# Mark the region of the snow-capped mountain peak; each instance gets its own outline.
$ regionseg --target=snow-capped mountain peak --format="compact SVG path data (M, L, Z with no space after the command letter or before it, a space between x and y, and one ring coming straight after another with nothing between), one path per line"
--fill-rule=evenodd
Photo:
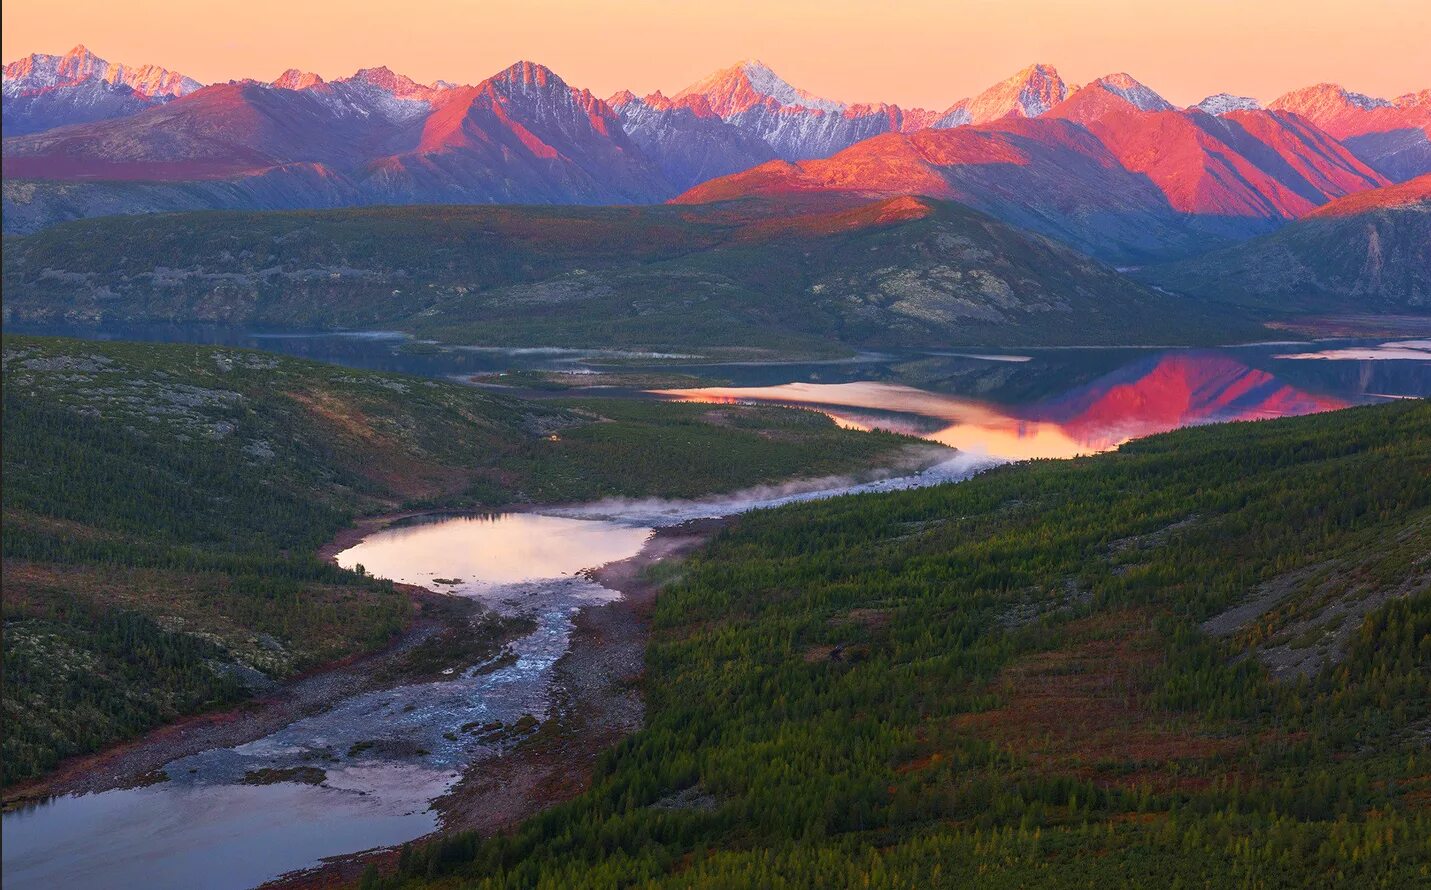
M677 93L672 99L679 102L693 96L700 96L707 100L713 110L723 118L729 118L758 105L772 104L781 108L800 108L828 112L843 112L846 106L842 103L825 99L793 86L778 75L768 66L757 60L747 60L717 72Z
M420 84L405 75L394 72L386 66L361 69L344 81L351 83L362 83L370 85L390 94L397 98L427 98L432 89Z
M1121 72L1100 78L1091 84L1116 95L1142 111L1171 111L1174 107L1154 91L1127 74Z
M490 83L500 86L504 90L519 93L530 94L552 90L567 92L572 90L554 71L539 63L523 60L509 66L489 79Z
M842 111L845 104L819 97L789 84L764 63L758 60L748 60L741 63L740 68L756 92L776 100L780 105L788 107L794 106L831 111Z
M627 105L641 101L631 90L623 89L615 93L606 100L607 104L614 109L619 109Z
M1207 97L1190 108L1202 111L1211 115L1218 116L1233 111L1258 110L1262 107L1256 99L1222 92Z
M202 84L181 74L153 65L132 66L110 63L79 44L63 55L33 54L4 66L5 95L17 95L27 92L77 86L90 82L127 87L146 99L164 99L185 95L201 88Z
M1390 101L1350 91L1336 84L1323 83L1291 91L1278 98L1271 104L1270 108L1296 113L1315 121L1334 115L1344 110L1353 109L1364 111L1392 106Z
M949 108L935 126L941 128L984 123L1010 116L1039 117L1067 97L1068 87L1054 67L1046 64L1036 63L993 85L974 97L962 100Z

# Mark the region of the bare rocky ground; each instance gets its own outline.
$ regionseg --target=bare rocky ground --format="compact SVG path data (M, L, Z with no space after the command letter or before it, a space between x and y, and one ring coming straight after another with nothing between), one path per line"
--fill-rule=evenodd
M171 761L212 748L236 746L261 738L301 718L321 712L341 700L372 687L376 676L387 673L409 650L441 632L446 624L432 613L442 612L443 595L400 584L413 598L419 611L416 619L394 643L383 651L323 666L287 682L269 695L252 699L230 709L191 716L100 752L70 759L40 781L19 786L9 791L4 802L7 809L53 796L67 794L92 793L150 783L158 770Z
M645 576L648 566L679 558L707 541L726 520L701 520L658 530L638 555L594 570L595 581L623 594L622 599L584 610L577 616L570 649L556 667L552 717L536 732L499 758L473 764L452 791L435 803L441 822L440 833L473 830L486 834L507 830L545 808L575 796L586 788L599 753L641 727L645 707L640 688L649 615L660 585ZM63 794L91 793L152 783L165 763L212 748L236 746L258 739L366 690L399 682L405 654L446 630L453 614L447 596L418 586L397 585L412 597L418 613L410 627L385 650L324 666L289 681L271 693L226 710L191 716L106 750L67 761L43 780L11 788L4 801L6 809ZM323 866L280 878L271 887L327 887L355 880L369 861L395 863L395 851L385 850L336 858ZM412 511L363 519L320 550L320 557L329 559L366 536L397 521L431 511Z
M433 805L440 815L441 828L433 835L472 830L485 835L508 831L534 814L579 795L589 784L594 765L601 752L640 728L644 717L644 701L640 689L650 614L661 584L650 577L646 569L658 563L678 560L710 539L727 521L713 518L659 529L638 555L593 571L594 580L624 595L620 600L582 610L576 620L569 651L557 664L552 716L538 731L501 756L471 764L456 786ZM319 867L287 875L264 886L266 890L314 890L354 883L370 863L385 871L396 867L397 850L388 849L337 857Z
M1204 622L1201 629L1215 637L1241 637L1248 645L1248 651L1264 663L1275 678L1287 680L1313 676L1330 664L1341 663L1353 635L1367 616L1391 600L1431 589L1431 550L1424 549L1431 540L1431 522L1424 520L1412 522L1395 537L1396 548L1422 548L1424 553L1395 584L1355 580L1355 573L1346 570L1356 559L1336 558L1282 575L1261 585L1246 600ZM1259 626L1276 629L1269 634Z

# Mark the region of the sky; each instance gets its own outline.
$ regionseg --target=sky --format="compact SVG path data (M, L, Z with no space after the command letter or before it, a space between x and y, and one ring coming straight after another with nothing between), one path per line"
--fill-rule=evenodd
M80 42L111 62L160 64L207 83L245 77L272 79L289 66L315 71L328 79L381 63L421 81L477 82L521 58L546 64L567 82L605 97L620 89L674 92L707 74L746 58L760 58L792 84L832 99L942 109L1035 61L1053 64L1073 84L1125 70L1176 103L1186 105L1223 90L1267 101L1292 88L1330 80L1360 92L1390 97L1431 86L1431 3L1426 0L983 0L656 0L399 0L188 0L6 0L0 7L0 46L6 63L32 52L61 53Z

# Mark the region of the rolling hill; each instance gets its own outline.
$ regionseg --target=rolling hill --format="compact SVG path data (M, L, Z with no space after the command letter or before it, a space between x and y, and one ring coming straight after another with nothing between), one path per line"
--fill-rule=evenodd
M1431 313L1431 174L1404 183L1357 194L1329 204L1278 231L1232 247L1177 263L1140 269L1134 276L1166 289L1212 301L1274 312L1404 312Z
M268 214L214 213L77 221L7 242L3 265L7 316L23 319L166 320L354 328L397 328L456 342L473 344L768 349L825 353L859 347L973 344L1191 343L1249 331L1234 320L1212 320L1052 241L1023 232L959 204L905 197L870 201L818 195L801 201L750 201L743 204L630 208L422 207Z

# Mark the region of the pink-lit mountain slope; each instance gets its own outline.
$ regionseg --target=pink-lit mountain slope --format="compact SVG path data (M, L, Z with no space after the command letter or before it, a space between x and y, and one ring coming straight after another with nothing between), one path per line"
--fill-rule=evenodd
M1164 289L1202 299L1278 313L1299 312L1370 312L1431 313L1431 173L1410 181L1353 195L1325 205L1273 233L1224 249L1169 265L1138 270L1137 276Z
M1387 184L1387 180L1304 119L1272 111L1240 111L1217 117L1198 110L1179 111L1127 75L1114 75L1083 87L1036 119L1009 115L984 125L880 136L822 160L771 163L696 187L677 200L690 203L799 192L847 192L864 195L919 194L958 200L1011 223L1038 231L1113 261L1139 261L1191 253L1272 230L1335 198Z
M1431 172L1431 88L1407 94L1393 100L1371 97L1349 91L1334 84L1319 84L1290 92L1273 101L1269 107L1302 116L1345 144L1358 157L1393 180L1401 181Z
M350 78L329 83L297 73L280 78L277 85L247 81L211 86L131 117L10 139L5 143L5 177L72 180L92 179L173 182L281 176L295 164L321 169L349 196L347 203L445 201L572 203L623 203L658 201L673 189L625 134L614 111L588 92L573 89L546 68L524 61L472 87L425 87L383 68L366 69Z
M59 126L128 116L199 89L201 84L181 74L153 65L134 66L110 63L80 45L62 55L33 54L5 65L3 79L3 131L6 136L36 132Z

